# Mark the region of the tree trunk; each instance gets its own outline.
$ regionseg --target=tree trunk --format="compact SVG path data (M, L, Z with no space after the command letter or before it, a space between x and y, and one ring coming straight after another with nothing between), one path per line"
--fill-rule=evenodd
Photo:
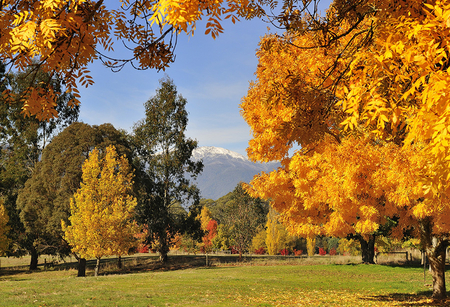
M78 258L78 277L85 277L86 275L86 259L84 258Z
M122 259L121 256L118 256L118 269L122 269L123 265L122 263Z
M97 277L98 275L100 264L100 258L97 258L96 265L94 272L94 276Z
M445 253L446 255L445 249L439 249L439 251L436 247L434 251L427 252L430 264L433 283L433 291L432 298L435 300L441 300L446 299L447 295L446 295L445 272Z
M33 245L30 252L31 259L30 261L30 265L29 269L32 270L36 270L38 265L38 256L39 256L37 251L35 247Z
M433 223L431 218L425 218L420 222L421 238L422 244L424 245L430 266L432 276L433 284L433 290L432 299L438 301L443 300L447 297L446 293L445 276L445 266L446 250L449 245L449 242L447 238L443 238L433 237Z
M165 263L168 261L168 257L167 255L169 251L168 239L166 231L164 230L165 231L161 231L159 235L159 245L158 250L160 254L160 262Z
M360 235L358 235L358 239L360 243L361 247L362 257L362 262L364 263L371 264L375 264L374 258L375 254L374 243L375 245L375 235L371 235L369 236L369 240L367 241Z

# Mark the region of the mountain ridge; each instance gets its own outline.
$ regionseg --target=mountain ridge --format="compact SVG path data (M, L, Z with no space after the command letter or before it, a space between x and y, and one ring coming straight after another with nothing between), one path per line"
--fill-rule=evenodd
M199 147L193 151L192 158L196 161L202 160L204 165L203 172L197 178L195 182L201 191L201 197L204 198L216 200L221 197L234 190L239 182L249 182L257 174L263 171L267 173L280 166L280 162L259 163L255 163L249 160L244 156L240 154L223 148L209 146L207 147Z

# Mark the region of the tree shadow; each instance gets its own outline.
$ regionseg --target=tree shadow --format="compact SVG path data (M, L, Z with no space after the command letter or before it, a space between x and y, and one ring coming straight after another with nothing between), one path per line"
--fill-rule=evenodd
M29 274L33 272L26 269L20 268L21 269L16 268L12 269L7 269L3 268L1 269L0 270L0 281L5 281L10 280L15 276L23 274ZM26 278L14 278L14 281L26 280Z
M432 295L432 291L422 291L415 294L395 293L384 295L380 295L368 296L361 298L363 300L377 302L392 303L392 305L401 306L411 306L415 307L426 306L450 306L450 301L449 299L442 301L434 301L430 302L431 297Z

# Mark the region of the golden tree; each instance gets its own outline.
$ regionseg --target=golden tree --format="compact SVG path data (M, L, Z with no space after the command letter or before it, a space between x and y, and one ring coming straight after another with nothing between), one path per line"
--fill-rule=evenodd
M310 14L299 19L295 9L296 3L286 7L283 20L287 31L282 35L271 35L262 39L258 53L257 79L242 102L242 113L254 132L248 151L249 157L259 161L282 160L282 168L276 172L259 176L252 183L262 195L272 189L276 207L296 231L308 236L337 229L343 233L352 231L367 236L381 226L383 219L396 216L400 220L393 234L398 235L408 228L413 227L417 236L421 237L431 263L433 278L433 299L446 298L444 274L444 252L449 243L449 224L444 222L448 208L449 170L447 95L449 66L448 49L450 5L443 1L418 2L377 0L366 2L353 2L334 0L325 17ZM365 155L370 152L374 153L366 159L380 160L379 164L362 163L371 171L348 181L346 187L356 188L338 192L342 183L327 174L329 166L338 175L349 175L358 168L345 167L347 161L357 163L354 156ZM332 161L336 159L326 153L345 149L345 140L352 141L351 135L363 135L374 144L368 144L367 152L348 149L339 165ZM335 180L335 193L330 183L320 192L315 188L323 177ZM301 145L302 150L293 155L290 151L295 143ZM405 148L390 147L384 141L392 142ZM368 175L377 173L384 182ZM367 198L368 206L360 201ZM390 158L384 151L393 153ZM391 164L385 162L392 158Z
M265 242L267 249L267 253L270 255L276 255L282 250L287 249L285 250L291 249L294 242L294 237L290 236L284 226L278 220L278 213L270 207L267 217L266 230Z
M6 210L3 204L3 201L0 197L0 255L4 255L3 254L7 249L9 245L10 241L8 237L7 236L7 232L8 232L10 228L7 224L8 224L9 218Z
M89 157L84 163L81 187L75 194L70 203L71 215L69 219L71 225L67 227L63 221L62 226L65 233L65 238L72 247L73 251L80 254L84 258L97 258L95 273L97 277L99 266L100 258L107 255L121 255L128 254L130 249L136 244L135 235L137 231L136 223L132 219L137 200L131 194L133 173L125 156L118 157L113 145L107 147L105 157L101 159L99 150L95 149L91 152Z

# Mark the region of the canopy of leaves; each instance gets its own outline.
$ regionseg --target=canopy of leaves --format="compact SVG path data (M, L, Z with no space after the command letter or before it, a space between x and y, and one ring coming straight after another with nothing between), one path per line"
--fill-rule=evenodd
M144 185L140 195L138 205L136 209L138 221L145 226L148 231L147 242L158 241L161 255L165 258L170 244L170 240L182 226L176 220L170 209L176 204L187 206L191 205L191 210L199 204L199 189L191 183L187 175L194 179L203 169L203 163L191 161L192 152L197 146L197 142L184 136L188 120L185 106L187 101L177 93L176 87L170 78L160 80L161 87L156 91L156 95L145 102L146 117L134 126L134 143L140 164L143 171ZM189 219L192 223L198 212ZM187 224L183 228L190 228Z
M107 146L114 145L118 153L131 158L132 154L125 135L117 130L110 124L105 124L98 126L92 126L82 123L73 123L54 138L50 144L43 151L41 161L37 164L32 177L26 182L25 187L21 190L16 204L20 210L20 215L27 233L36 235L36 245L40 253L63 253L68 252L66 244L62 241L63 233L61 227L61 219L67 223L70 215L70 199L79 188L82 177L82 166L92 149L96 147L104 152Z
M71 216L69 218L70 226L66 226L62 219L62 228L65 233L65 238L72 247L72 251L79 253L82 258L100 258L107 255L121 255L128 254L129 250L136 244L135 235L137 231L137 225L132 219L137 200L129 194L132 192L133 176L132 170L125 156L118 157L115 147L111 145L106 148L106 154L104 158L100 158L99 149L92 150L82 168L83 173L81 186L75 194L70 203Z
M266 217L268 210L268 202L263 201L260 199L251 197L244 189L242 183L239 183L231 194L230 200L222 209L224 214L221 221L229 230L230 235L236 249L241 253L250 250L252 240L258 231L258 227L265 224Z

